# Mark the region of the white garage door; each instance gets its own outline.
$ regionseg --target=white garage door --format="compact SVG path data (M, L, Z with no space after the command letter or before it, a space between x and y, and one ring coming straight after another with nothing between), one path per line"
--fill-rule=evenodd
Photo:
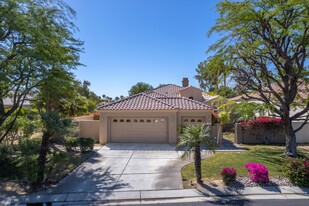
M152 143L167 143L167 118L117 118L111 118L111 142L123 142Z

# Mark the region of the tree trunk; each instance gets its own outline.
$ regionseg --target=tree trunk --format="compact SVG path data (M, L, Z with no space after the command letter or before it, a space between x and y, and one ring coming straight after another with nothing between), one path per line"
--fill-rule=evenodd
M198 184L202 184L201 168L201 156L200 145L197 145L196 147L195 145L194 156L195 170L197 182Z
M44 181L45 169L47 158L48 147L49 141L49 136L47 132L43 132L42 140L39 152L38 163L37 180L37 186L41 186L42 185Z
M297 151L296 136L292 126L292 123L290 119L288 119L287 122L283 122L285 123L284 129L286 140L286 144L285 155L293 157L297 157Z

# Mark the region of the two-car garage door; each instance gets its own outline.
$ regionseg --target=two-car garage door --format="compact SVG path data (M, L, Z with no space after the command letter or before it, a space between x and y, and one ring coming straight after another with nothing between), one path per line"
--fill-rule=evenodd
M128 118L122 118L116 117L118 118L111 118L111 128L110 132L111 142L133 142L154 143L167 143L167 118Z

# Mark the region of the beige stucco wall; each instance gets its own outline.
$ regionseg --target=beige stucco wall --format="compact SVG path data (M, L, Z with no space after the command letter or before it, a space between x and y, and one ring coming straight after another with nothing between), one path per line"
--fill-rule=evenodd
M99 140L99 131L100 121L98 120L81 120L83 121L78 121L79 127L79 136L84 137L92 137L96 139L97 140Z
M296 133L296 139L297 143L309 143L309 123L307 123L300 131ZM293 122L292 125L293 123L293 128L296 129L303 123L301 122Z
M202 91L197 88L191 87L184 89L179 91L179 96L184 97L188 97L186 98L193 97L194 100L202 102L203 100L204 102L204 99L202 95Z
M74 117L74 120L78 121L85 120L93 120L93 115L89 115L85 116L82 116Z
M188 111L184 111L170 110L168 111L112 111L101 111L100 117L99 134L99 138L101 145L111 141L111 135L110 131L111 125L111 117L124 117L130 118L135 117L139 118L154 117L158 117L158 118L162 117L167 119L167 142L170 144L176 144L178 136L178 128L181 124L181 117L205 117L206 122L211 125L211 110L200 111L194 110Z
M285 142L285 135L283 130L275 129L270 130L268 129L262 129L262 128L254 130L244 130L242 129L240 124L235 124L235 139L236 143L251 144L262 144L266 142L273 144L278 144L276 143L284 144ZM306 124L300 131L296 133L296 142L299 143L309 143L309 124ZM294 129L298 128L301 124L301 122L293 122L293 127Z

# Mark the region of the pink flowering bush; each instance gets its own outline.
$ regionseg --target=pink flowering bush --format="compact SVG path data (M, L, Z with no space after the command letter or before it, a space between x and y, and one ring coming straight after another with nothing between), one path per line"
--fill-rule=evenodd
M265 183L269 182L268 171L266 167L264 165L256 163L253 162L253 163L244 164L247 169L250 176L251 181L258 183Z
M223 182L226 184L224 185L229 185L230 183L235 181L236 179L237 174L235 169L233 168L223 168L221 171L221 176L222 174Z
M239 124L241 124L243 129L248 129L261 127L272 128L279 128L283 126L283 121L279 118L264 116L260 116L262 117L259 117L255 120L251 120L246 122L242 122Z
M296 159L291 161L291 162L288 169L288 176L291 181L297 185L302 186L309 187L309 161L305 159L299 158Z

